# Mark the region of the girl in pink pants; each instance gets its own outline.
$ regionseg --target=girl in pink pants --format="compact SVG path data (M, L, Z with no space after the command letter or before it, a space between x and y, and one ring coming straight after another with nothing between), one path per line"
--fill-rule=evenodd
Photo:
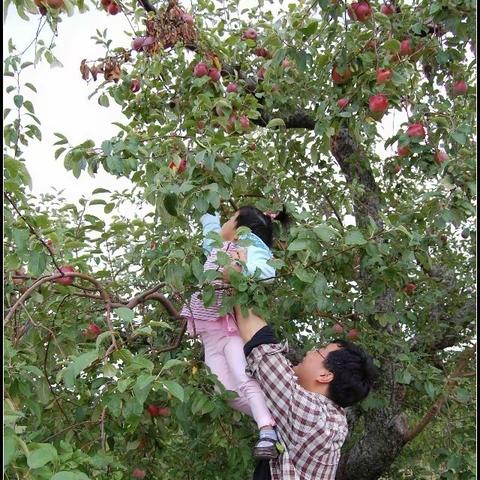
M266 405L264 395L257 382L245 373L246 361L243 350L244 343L239 334L233 311L220 317L219 312L224 292L224 288L215 289L215 300L213 305L206 308L198 292L193 295L188 303L182 310L181 315L188 318L188 333L199 336L204 346L206 364L227 390L235 391L239 396L230 402L232 407L254 418L260 431L260 437L254 448L254 457L258 459L271 459L278 455L275 445L278 440L274 428L275 423ZM272 224L274 219L286 224L287 216L284 211L274 217L263 213L256 207L242 207L221 227L219 215L206 214L201 219L204 237L203 246L207 256L203 271L216 270L222 273L223 280L218 279L211 282L217 287L228 285L228 273L217 262L217 252L226 252L232 259L231 267L251 277L257 272L261 279L274 278L276 272L267 262L273 257L269 247L272 242ZM246 258L244 265L234 259L238 257L236 241L239 239L235 230L241 226L249 227L251 232L239 238L249 240L251 245L245 248L242 256ZM218 232L223 242L222 247L216 248L212 247L213 240L207 237L210 232Z

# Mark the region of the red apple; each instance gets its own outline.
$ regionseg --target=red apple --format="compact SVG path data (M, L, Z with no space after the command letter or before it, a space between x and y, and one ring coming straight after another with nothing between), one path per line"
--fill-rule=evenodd
M144 40L143 45L143 49L144 51L150 49L148 48L154 45L155 45L155 37L149 36L147 36Z
M64 5L64 0L34 0L35 5L40 8L41 7L45 8L45 3L49 7L53 9L58 9L63 7Z
M395 11L394 7L390 4L383 4L380 9L380 12L383 14L388 16L394 14L395 12Z
M395 164L394 169L394 171L397 175L401 170L401 166L399 164Z
M252 28L248 28L244 33L242 38L246 39L250 39L255 41L257 38L257 34L256 30Z
M161 416L167 417L171 415L171 411L169 407L159 407L158 410L158 415Z
M344 330L343 326L338 323L335 323L332 328L333 332L338 333L336 334L341 334L345 331Z
M235 129L235 123L237 119L237 115L236 113L232 113L229 117L227 121L226 126L225 128L227 132L233 132Z
M132 477L135 478L139 479L141 480L145 478L146 474L147 473L143 470L138 468L135 468L132 472Z
M139 91L141 85L140 80L136 79L132 79L131 82L130 86L130 90L135 93Z
M334 65L334 66L331 73L331 77L332 79L334 84L339 85L345 84L352 76L352 72L348 66L346 68L343 73L339 73L337 69L337 65Z
M206 64L202 62L201 62L196 65L195 66L193 72L194 76L198 78L205 76L209 74L209 70Z
M208 70L208 74L210 77L212 81L216 82L220 79L221 75L220 71L216 68L213 67Z
M56 279L54 281L63 285L70 285L73 283L74 277L70 276L64 276ZM60 267L60 271L65 274L75 271L74 267L68 265L66 266L62 266Z
M286 69L290 67L291 65L290 59L286 58L282 61L282 67Z
M132 49L133 49L137 51L141 51L143 49L145 38L143 37L136 37L132 42Z
M411 44L410 39L405 39L401 41L401 44L399 54L401 56L407 56L412 54L413 52Z
M271 58L271 54L266 48L262 47L258 47L254 49L254 52L256 56L267 58Z
M157 417L160 416L159 409L161 408L156 405L152 404L150 404L147 408L148 413L153 417Z
M340 110L342 110L347 107L347 106L349 103L350 102L348 98L342 98L337 101L337 106L338 106Z
M48 250L53 254L55 253L54 245L52 240L50 239L49 238L46 242Z
M181 15L181 19L186 23L190 25L193 25L194 21L192 14L184 13Z
M403 288L404 293L408 295L412 295L414 292L416 288L416 284L412 282L411 283L407 283Z
M377 46L377 40L373 39L370 39L365 45L365 50L375 50Z
M248 129L250 125L250 122L248 117L244 115L243 115L239 117L239 122L241 127L245 129Z
M93 323L92 323L88 325L87 329L83 331L83 334L87 339L91 340L95 340L102 332L101 328L97 325Z
M22 267L19 269L14 271L14 276L25 276L26 274L26 272L24 268ZM15 285L19 285L25 282L25 279L17 278L12 279L12 280Z
M448 156L446 152L442 150L437 150L434 156L434 160L436 164L440 165L447 161L449 157Z
M263 80L266 72L266 69L263 67L262 67L257 70L257 77L259 80Z
M105 10L106 10L108 6L111 2L113 0L101 0L101 3Z
M369 108L372 113L379 114L383 114L388 108L389 104L387 96L383 94L377 94L372 96L371 96L369 100Z
M465 81L461 80L463 81L458 81L453 84L452 89L454 94L457 95L462 95L466 94L468 90L468 86Z
M368 2L363 1L356 3L352 3L348 10L349 15L352 19L357 20L361 22L366 22L370 18L372 14L372 10Z
M354 341L358 338L359 334L359 330L355 328L351 329L350 329L347 334L347 338L352 341Z
M424 127L422 123L414 123L410 125L409 126L407 130L407 134L409 137L424 138L426 134Z
M405 147L398 147L397 150L397 155L402 158L407 156L410 154L410 150L408 146L403 146Z
M120 12L120 8L118 4L114 2L113 2L108 5L107 10L109 14L114 15L118 14Z
M376 80L377 84L381 84L386 83L391 80L392 75L392 71L390 69L386 68L381 68L376 70Z
M151 241L150 244L150 249L152 250L156 249L157 245L158 244L154 241Z
M256 144L257 143L254 142L250 143L248 147L251 151L255 151L256 149Z
M237 84L233 83L229 83L227 86L226 90L228 93L232 93L237 92Z

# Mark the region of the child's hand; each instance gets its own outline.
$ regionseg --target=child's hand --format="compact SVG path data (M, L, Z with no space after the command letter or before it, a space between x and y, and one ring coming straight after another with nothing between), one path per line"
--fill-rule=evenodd
M246 249L242 248L238 248L236 254L236 259L237 259L245 263L247 262L247 253Z

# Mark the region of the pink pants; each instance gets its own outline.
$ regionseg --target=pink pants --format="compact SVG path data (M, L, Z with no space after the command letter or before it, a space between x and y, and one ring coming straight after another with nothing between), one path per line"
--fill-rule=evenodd
M243 350L244 342L239 335L228 335L222 331L212 332L201 332L201 337L205 351L205 362L212 372L219 380L227 390L235 391L239 396L229 403L234 408L254 418L258 428L268 425L276 425L266 405L264 394L256 381L244 372L247 365Z

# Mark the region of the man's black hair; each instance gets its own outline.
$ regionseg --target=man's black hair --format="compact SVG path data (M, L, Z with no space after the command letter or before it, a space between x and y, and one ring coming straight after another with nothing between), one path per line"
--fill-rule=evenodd
M271 246L273 237L273 220L279 221L284 227L287 227L289 222L289 217L284 206L282 211L276 214L273 219L254 206L244 206L239 208L236 220L236 228L243 226L247 227L269 247Z
M325 367L333 373L334 377L329 386L329 398L341 407L348 407L366 398L378 373L376 367L374 366L372 357L365 352L358 346L351 342L342 339L330 342L340 346L340 349L330 352L325 361Z

